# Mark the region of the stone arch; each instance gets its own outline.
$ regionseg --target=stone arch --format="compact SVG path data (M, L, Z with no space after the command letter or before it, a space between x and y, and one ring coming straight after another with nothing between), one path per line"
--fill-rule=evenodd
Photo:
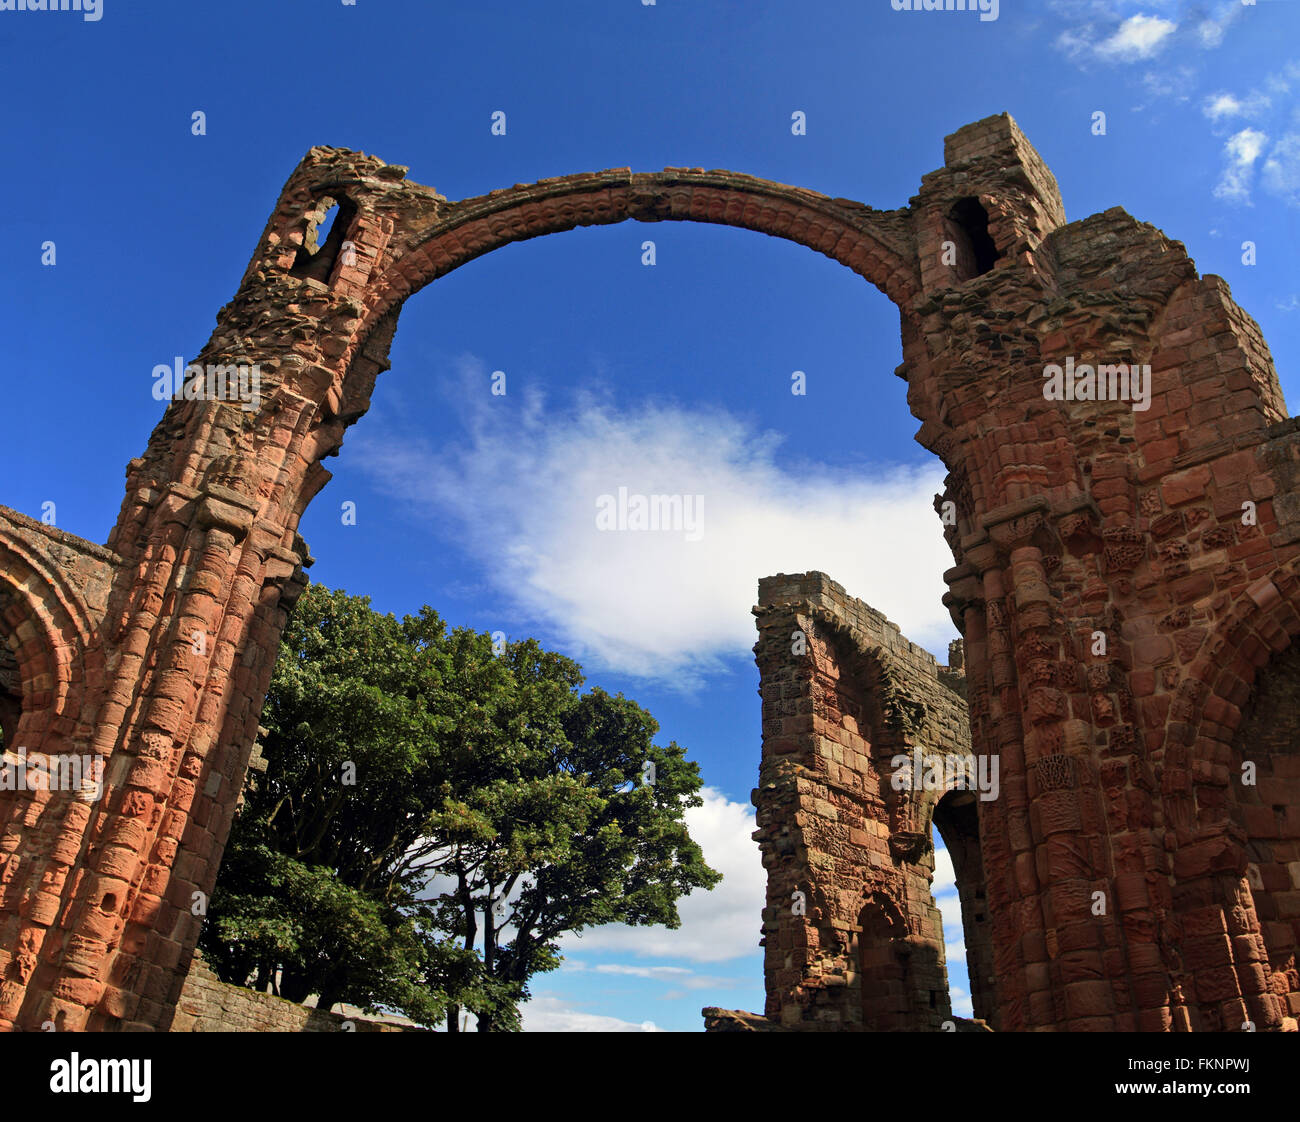
M1191 692L1205 697L1187 743L1194 743L1201 758L1211 758L1214 747L1230 745L1242 719L1242 708L1249 698L1258 673L1275 655L1284 652L1300 633L1300 557L1296 557L1283 567L1251 584L1232 611L1222 620L1193 665L1188 680L1202 684Z
M857 914L855 959L863 1031L923 1031L935 1029L951 1016L942 945L935 945L933 940L911 931L901 911L887 895L868 890Z
M920 278L904 212L876 210L848 200L835 200L817 192L731 172L673 169L647 174L620 169L544 180L460 201L406 239L406 248L383 273L368 282L378 295L371 314L376 321L429 283L481 255L513 242L584 226L613 224L632 219L645 222L690 221L729 225L790 240L827 255L867 279L906 312L920 293Z
M166 1025L198 927L181 908L193 891L210 891L286 616L310 555L296 528L347 428L365 413L405 298L463 263L510 242L585 225L680 219L728 224L797 241L847 265L899 305L909 408L922 423L916 439L949 467L949 608L965 639L966 685L954 692L943 668L821 573L760 582L760 633L830 616L847 618L852 644L824 643L805 664L764 660L764 758L756 800L770 888L764 928L770 1007L788 1025L854 1024L848 947L868 887L894 901L914 931L943 944L929 910L925 828L940 799L886 798L889 758L851 728L833 699L841 662L886 649L924 693L923 712L881 704L874 741L908 748L932 732L1001 760L1006 798L982 806L979 825L993 913L1002 1029L1224 1027L1238 1014L1273 1028L1284 1023L1263 971L1243 832L1232 823L1224 789L1234 738L1258 670L1300 632L1295 559L1300 515L1291 503L1300 426L1284 419L1271 358L1257 328L1216 277L1200 277L1180 246L1118 209L1067 225L1054 177L1008 116L969 125L945 141L943 162L902 210L885 211L733 173L678 169L644 175L618 170L551 180L452 203L381 160L338 149L312 149L289 178L241 283L196 362L261 364L264 394L249 412L229 401L175 400L128 471L122 509L106 551L22 522L6 570L27 680L49 684L50 745L67 733L115 754L104 806L52 840L45 821L10 818L2 845L48 858L0 898L0 923L52 932L50 951L27 929L36 973L0 990L0 1026L37 1027L51 1011L72 1027ZM1116 350L1163 377L1141 413L1112 397L1102 415L1049 400L1040 381L1047 360ZM1113 698L1123 724L1090 705L1116 672L1083 656L1077 635L1119 622L1132 634L1130 661L1159 667L1125 666L1134 688ZM1220 623L1204 654L1186 642L1169 651L1158 586ZM1260 501L1266 544L1210 538L1202 516L1235 508L1247 492ZM105 879L143 886L122 941L106 945L100 903L123 898ZM1099 925L1080 886L1113 880L1115 905ZM54 573L62 567L104 624L86 628ZM969 240L966 263L944 264L940 246L954 228ZM1196 544L1226 553L1179 572L1179 556ZM76 700L84 649L97 689ZM332 204L341 212L323 246L317 228ZM812 905L805 917L789 905L802 884ZM197 628L217 640L196 653L187 637ZM888 684L874 669L860 681L875 695ZM1069 762L1064 783L1045 761Z
M1284 855L1293 846L1300 861L1300 829L1284 817L1279 830L1261 820L1273 813L1259 802L1260 791L1241 785L1248 737L1261 717L1261 688L1284 685L1300 660L1294 638L1300 634L1300 557L1252 583L1204 643L1173 703L1163 756L1166 824L1178 842L1170 858L1172 922L1161 941L1174 983L1181 985L1191 1027L1232 1030L1249 1021L1263 1028L1277 1028L1292 1009L1282 1004L1289 993L1300 1007L1295 959L1293 917L1278 916L1274 890L1298 892L1293 898L1300 903L1300 865L1274 864L1276 842ZM1253 758L1274 797L1300 805L1300 776L1274 775L1273 752ZM1260 870L1261 857L1272 866L1266 883ZM1263 698L1265 705L1285 704L1279 698ZM1277 884L1278 875L1298 883Z
M388 368L388 352L403 303L436 280L475 259L511 243L587 226L628 222L688 221L733 226L792 241L828 256L873 284L899 308L904 352L920 349L920 329L913 310L922 288L911 218L907 210L882 211L851 201L732 172L674 169L647 174L616 169L543 180L436 207L433 216L405 234L350 202L345 189L324 181L309 189L304 213L310 217L294 229L294 241L309 237L324 205L338 201L341 208L326 245L310 256L300 247L293 258L279 257L276 266L304 277L316 261L329 261L314 272L335 293L364 305L324 400L323 438L317 442L320 457L332 455L345 428L366 412L378 373ZM345 239L359 247L352 268L333 252ZM934 392L908 396L914 411L937 400ZM304 489L297 516L328 478ZM932 417L929 430L941 435L947 426Z
M963 938L974 1018L983 1020L996 1029L999 1020L996 1002L992 919L979 831L979 794L951 787L935 801L931 817L932 826L940 835L952 862L961 909Z
M69 732L77 715L69 712L73 689L84 680L84 655L93 634L89 610L55 563L25 539L0 523L0 636L10 652L10 662L18 685L26 733L34 735L48 729Z
M1300 973L1296 947L1300 940L1300 644L1292 644L1274 655L1258 673L1233 742L1229 765L1229 818L1245 835L1246 881L1265 954L1257 964L1267 972L1267 988L1288 1007L1281 1012L1300 1010ZM1247 766L1251 771L1249 782L1243 772Z

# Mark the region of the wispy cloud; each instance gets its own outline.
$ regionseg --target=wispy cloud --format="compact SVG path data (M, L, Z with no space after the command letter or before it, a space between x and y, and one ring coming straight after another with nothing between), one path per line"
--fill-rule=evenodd
M1217 48L1224 42L1229 28L1243 14L1239 0L1221 0L1210 7L1202 3L1190 4L1180 0L1052 0L1051 9L1067 24L1057 37L1056 46L1080 65L1096 62L1119 64L1145 62L1176 51L1186 57Z
M1213 194L1220 200L1239 205L1251 205L1256 181L1262 190L1292 205L1300 205L1300 108L1293 93L1300 80L1300 61L1293 60L1262 79L1257 87L1244 92L1221 90L1204 100L1202 110L1215 132L1221 135L1228 128L1238 128L1226 141L1222 150L1224 165ZM1241 129L1236 127L1247 119L1258 123Z
M1122 62L1151 58L1159 52L1178 26L1172 21L1153 16L1135 15L1123 21L1113 34L1096 44L1094 54L1103 59Z
M1269 138L1260 130L1248 127L1232 135L1224 146L1225 166L1213 193L1215 197L1225 201L1249 205L1256 164Z
M1220 92L1206 99L1203 109L1205 116L1215 123L1241 117L1254 119L1270 106L1271 102L1267 95L1256 93L1240 98L1230 93Z
M737 978L699 973L688 967L669 965L634 965L622 963L600 963L590 968L590 972L598 974L640 978L645 980L668 982L677 987L662 994L663 999L672 1000L682 997L693 991L715 991L733 988L748 982ZM755 907L761 911L762 904L760 899ZM577 964L579 960L570 959L568 963Z
M1243 15L1243 6L1239 0L1221 0L1217 7L1213 16L1205 16L1196 21L1193 25L1194 32L1199 43L1203 48L1212 49L1219 47L1224 41L1228 27Z
M527 1032L656 1032L660 1031L652 1020L636 1023L609 1016L590 1013L573 1007L555 995L538 995L521 1006L522 1029Z
M459 445L435 447L423 438L374 430L361 437L365 462L377 485L412 504L434 525L446 527L480 564L483 579L495 589L521 627L541 628L587 666L610 669L693 691L711 675L747 659L755 637L751 615L758 578L775 573L822 569L898 623L908 637L942 654L955 631L942 604L942 572L952 564L932 502L942 485L942 465L833 468L732 413L656 402L623 407L593 394L577 394L567 407L553 406L538 395L490 399L487 374L473 359L463 362L465 439ZM701 517L697 533L600 529L597 519L606 495L617 497L623 487L631 495L681 495Z
M1300 206L1300 132L1294 132L1282 137L1270 152L1262 167L1261 182L1265 190L1281 198L1290 205Z

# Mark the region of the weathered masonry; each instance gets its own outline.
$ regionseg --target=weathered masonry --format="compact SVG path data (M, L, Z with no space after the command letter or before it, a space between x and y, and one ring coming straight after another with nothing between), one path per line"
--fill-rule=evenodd
M979 846L977 800L997 796L999 776L973 768L961 669L940 668L933 656L902 637L897 627L824 575L814 573L764 579L759 588L757 661L760 669L764 738L759 786L755 792L759 842L769 879L764 917L766 1013L774 1028L913 1030L955 1028L945 970L943 926L929 886L935 865L930 826L938 827L953 858L963 898L973 1002L979 1019L996 1022L991 935Z
M1293 1027L1300 1004L1295 955L1300 903L1300 773L1294 737L1300 593L1300 443L1261 333L1217 277L1200 277L1181 246L1118 209L1068 224L1053 175L1007 115L960 129L909 205L886 211L724 171L610 171L541 181L454 203L404 178L405 169L343 149L313 148L288 180L240 285L196 363L260 368L259 402L174 400L128 473L120 518L104 547L0 511L0 714L7 751L103 763L103 790L0 790L0 1027L71 1029L169 1028L198 932L192 894L212 890L287 610L300 587L305 547L296 529L347 429L365 413L405 299L444 274L509 242L595 223L673 220L725 223L797 241L853 269L898 305L908 397L922 443L949 471L940 509L954 557L946 601L964 638L971 750L1000 762L1001 793L977 808L994 982L987 1008L998 1029L1198 1030ZM915 736L873 677L851 620L843 637L815 610L809 626L862 676L843 700L863 739ZM1115 400L1046 400L1043 369L1069 362L1151 365L1150 409ZM905 847L920 808L888 807L897 881L918 880L924 867ZM891 912L877 892L850 923L883 938L913 915ZM815 956L835 962L853 901L826 909ZM854 894L876 885L885 868L837 854ZM890 970L868 956L858 971L887 993ZM915 1001L936 972L914 955ZM798 989L783 962L772 961L771 986ZM794 1000L815 1021L834 1003ZM327 239L316 234L331 206L339 209Z

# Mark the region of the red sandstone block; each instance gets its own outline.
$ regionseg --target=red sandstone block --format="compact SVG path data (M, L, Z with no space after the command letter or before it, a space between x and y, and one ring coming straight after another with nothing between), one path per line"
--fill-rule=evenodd
M1099 508L1104 517L1108 517L1118 514L1132 513L1132 504L1126 496L1108 498L1098 503Z
M1167 505L1173 507L1198 499L1204 496L1211 477L1210 468L1204 464L1170 475L1161 482L1161 495Z
M1065 1003L1067 1015L1071 1018L1107 1018L1115 1012L1114 992L1108 980L1075 982L1065 987Z
M1207 968L1196 969L1193 978L1195 994L1201 1002L1216 1002L1230 1000L1239 996L1237 976L1235 969L1227 965L1217 968Z
M1147 908L1150 902L1148 893L1145 873L1135 872L1118 873L1114 881L1117 906L1121 912L1129 912Z
M163 910L164 902L161 898L141 893L136 897L128 920L134 924L139 924L146 927L151 926L157 921Z
M1055 1025L1057 1018L1055 1001L1051 991L1042 991L1028 994L1023 1003L1028 1024L1034 1026L1044 1026ZM1005 1016L1010 1026L1016 1025L1018 1020ZM1008 1007L1008 1003L1003 1001L1004 1014L1012 1012Z
M1144 443L1142 450L1147 464L1169 460L1178 455L1181 450L1181 441L1175 436Z
M1188 411L1188 419L1192 427L1210 426L1228 410L1220 399L1210 401L1194 404Z
M1155 674L1153 670L1146 668L1136 668L1130 672L1129 679L1130 687L1134 696L1138 698L1149 697L1154 694L1155 686Z
M1191 348L1179 347L1175 346L1160 350L1151 356L1151 366L1153 374L1173 370L1188 364L1191 353Z
M1132 656L1135 667L1145 668L1158 666L1172 659L1174 654L1174 645L1168 636L1152 635L1136 639L1132 644Z
M1262 473L1260 462L1253 451L1243 451L1219 459L1211 465L1214 482L1218 486L1223 487L1244 481Z
M1227 382L1225 376L1219 375L1199 379L1190 385L1193 401L1198 402L1221 398L1227 394Z
M100 1008L105 1015L121 1020L125 1020L132 1016L138 1000L134 995L114 987L106 987L100 999Z
M99 1000L105 989L104 983L92 978L72 978L64 977L57 982L52 992L55 999L91 1009Z

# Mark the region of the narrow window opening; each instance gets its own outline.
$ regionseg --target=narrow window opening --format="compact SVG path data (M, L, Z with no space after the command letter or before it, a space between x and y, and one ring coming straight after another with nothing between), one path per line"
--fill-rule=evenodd
M329 236L340 209L338 204L334 204L329 209L324 218L316 225L316 243L318 247L327 244Z
M938 834L951 866L951 881L942 892L936 890L936 902L953 922L945 937L950 951L947 957L953 1013L983 1020L996 1030L998 1014L993 1001L993 957L992 934L986 906L986 884L979 839L978 800L971 791L954 790L947 793L935 807L931 828Z
M299 249L291 272L294 276L328 282L341 249L357 212L356 206L346 198L339 199L325 198L320 200L315 210L308 212L303 244Z
M989 220L987 211L976 197L967 197L957 201L948 213L950 232L961 235L958 241L959 259L966 257L963 280L982 275L990 271L1001 256L989 232ZM962 249L968 250L969 255L962 253Z
M0 635L0 751L16 748L16 734L22 707L20 674L16 655Z

